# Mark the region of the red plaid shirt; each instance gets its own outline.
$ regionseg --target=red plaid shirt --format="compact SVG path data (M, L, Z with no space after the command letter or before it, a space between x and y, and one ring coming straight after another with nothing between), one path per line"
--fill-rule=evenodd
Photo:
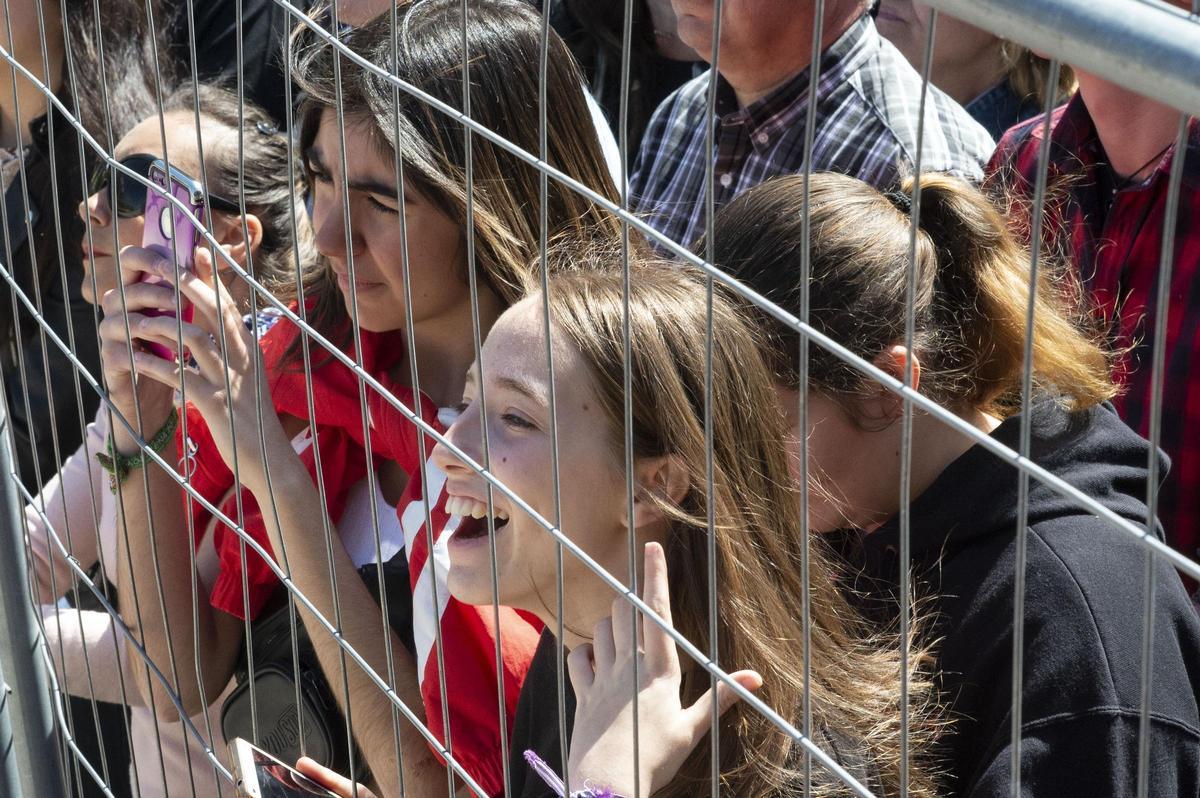
M1149 436L1153 340L1157 324L1156 302L1170 171L1175 154L1174 145L1144 182L1106 190L1106 156L1083 100L1078 96L1054 112L1051 121L1048 186L1045 224L1047 251L1068 257L1115 345L1132 349L1117 367L1115 377L1125 388L1115 405L1126 422L1144 436ZM1158 512L1170 544L1191 558L1200 558L1200 124L1191 119L1175 233L1167 323L1160 444L1173 462L1159 494ZM1014 127L1003 137L989 167L989 178L1017 197L1032 200L1038 169L1044 116Z

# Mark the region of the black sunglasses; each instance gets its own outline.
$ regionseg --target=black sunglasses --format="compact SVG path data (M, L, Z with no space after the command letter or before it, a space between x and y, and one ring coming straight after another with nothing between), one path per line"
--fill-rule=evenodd
M116 171L116 213L119 218L130 218L142 215L145 208L147 186L121 172ZM121 159L118 163L144 178L149 178L150 167L159 158L146 154L134 154ZM89 196L107 188L110 182L110 168L107 162L101 162L93 172L89 181ZM235 201L210 192L208 196L211 210L236 214L240 214L240 208Z

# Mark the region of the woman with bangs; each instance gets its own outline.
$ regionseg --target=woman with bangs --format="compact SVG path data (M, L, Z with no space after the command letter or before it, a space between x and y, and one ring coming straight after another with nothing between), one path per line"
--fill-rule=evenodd
M197 309L194 323L175 341L175 323L131 311L135 341L187 348L196 366L182 369L144 350L134 356L143 432L148 440L173 412L172 393L182 382L190 402L188 439L163 453L168 461L183 455L192 484L249 535L274 553L297 586L379 675L394 675L396 695L421 718L489 795L503 792L499 685L509 715L537 639L537 628L515 612L465 606L451 598L432 564L444 547L443 531L456 523L445 509L444 477L426 458L432 445L390 401L284 320L260 341L265 366L257 366L255 338L234 322L224 290L210 286L204 275L182 275L178 287ZM339 93L329 45L300 41L294 73L307 93L300 143L309 176L315 242L330 268L307 291L296 312L436 430L452 423L467 367L475 359L474 329L482 337L529 280L539 242L540 177L535 169L483 139L471 139L472 186L465 184L466 146L462 125L393 86L390 81L343 63ZM343 34L342 43L377 65L456 108L462 101L462 62L470 60L471 117L530 152L539 151L538 78L526 68L541 52L540 18L519 0L473 2L463 51L462 5L455 0L424 0L401 10L395 43L389 19ZM157 662L197 660L201 679L183 676L178 693L188 710L234 673L245 652L245 624L276 611L281 585L261 558L194 501L188 510L177 499L175 479L153 467L147 471L150 495L138 476L125 484L122 519L130 528L130 548L144 551L154 541L163 582L187 583L187 549L172 542L183 539L188 522L214 526L221 565L209 603L200 601L194 622L191 598L183 591L143 603L141 634ZM385 795L446 789L446 773L423 739L407 722L398 731L403 770L397 763L392 706L355 664L344 675L348 689L329 692L351 719L360 762ZM548 130L547 161L612 200L616 195L579 87L580 76L561 42L552 36L546 90L555 112ZM615 236L617 223L594 204L550 180L546 224L550 235ZM343 685L342 653L337 642L307 610L298 610L329 684ZM121 264L131 282L142 272L170 276L170 267L149 253L130 250ZM122 567L120 589L152 585L158 577L150 557ZM127 351L105 359L108 378L130 382ZM114 448L123 454L137 451L137 442L119 433ZM274 413L259 413L257 397L270 400ZM144 289L146 307L167 300ZM392 629L382 628L380 591ZM497 674L497 638L501 639L503 672ZM158 684L140 686L166 700ZM234 460L243 490L235 492Z

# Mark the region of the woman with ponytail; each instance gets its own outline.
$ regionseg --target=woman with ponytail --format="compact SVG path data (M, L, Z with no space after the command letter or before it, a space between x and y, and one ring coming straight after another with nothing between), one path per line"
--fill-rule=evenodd
M903 404L898 396L820 346L809 344L807 382L800 384L798 332L761 313L781 408L794 432L808 437L809 527L824 534L851 567L853 596L880 620L895 621L899 596L900 509L907 502L913 583L937 621L928 629L953 727L942 743L947 793L974 796L1009 795L1012 778L1013 637L1018 533L1026 540L1020 770L1023 795L1133 795L1137 784L1144 606L1154 601L1153 674L1150 713L1149 795L1195 795L1200 778L1200 624L1173 568L1159 559L1152 594L1145 594L1145 548L1138 540L1031 477L1023 508L1019 472L1008 462L918 407L913 408L909 496L901 497ZM811 248L808 318L812 326L901 381L911 366L912 388L1005 447L1020 450L1023 420L1030 425L1029 459L1151 535L1163 535L1145 503L1152 453L1148 443L1121 422L1106 402L1116 393L1108 377L1109 355L1078 325L1070 285L1043 262L1035 289L1032 328L1025 326L1030 298L1029 256L1007 231L1003 219L981 194L958 179L934 174L921 176L914 298L907 302L911 250L912 179L888 195L849 177L821 173L810 178ZM793 314L800 316L799 253L804 245L804 178L790 176L747 191L718 214L714 235L715 263ZM1032 344L1032 397L1022 402L1026 342ZM795 429L801 400L807 401L807 429ZM912 312L915 335L906 344L906 318Z

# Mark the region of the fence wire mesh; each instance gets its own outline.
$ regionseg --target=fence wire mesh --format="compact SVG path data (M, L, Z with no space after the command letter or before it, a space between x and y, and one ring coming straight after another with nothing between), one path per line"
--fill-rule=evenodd
M719 211L745 189L725 137L769 114L783 84L810 99L864 79L833 57L851 34L877 37L864 2L764 3L761 20L742 2L545 2L517 15L518 0L307 3L239 0L174 8L157 0L3 0L1 272L8 286L0 568L4 593L0 743L0 783L10 795L237 795L250 779L226 739L242 735L268 751L313 755L345 773L344 794L413 795L542 795L520 757L535 722L554 724L547 747L568 790L599 772L579 746L578 692L618 653L631 652L628 685L606 727L632 730L601 758L634 796L684 791L673 774L696 759L694 792L775 794L738 776L762 763L737 741L761 720L793 743L780 794L935 795L924 735L925 643L925 582L913 567L914 514L932 476L917 453L935 428L1004 464L1015 478L1010 631L995 634L1011 662L1007 704L1004 778L978 794L1043 795L1030 780L1025 694L1032 670L1026 599L1046 583L1027 563L1041 533L1030 502L1051 496L1143 555L1108 578L1141 583L1136 716L1132 794L1156 795L1155 767L1200 750L1200 720L1179 750L1154 750L1158 631L1195 627L1156 598L1200 577L1197 553L1172 546L1160 531L1161 444L1187 455L1197 446L1196 400L1173 396L1196 345L1174 329L1196 321L1175 280L1195 265L1191 162L1200 101L1200 3L950 0L883 4L869 13L921 21L911 59L919 94L892 98L915 125L905 164L913 179L885 195L906 216L903 318L889 358L864 356L812 304L814 264L830 225L812 223L813 177L831 138L858 132L826 104L805 100L791 167L762 167L759 178L801 173L795 300L779 304L721 257ZM1107 343L1139 350L1148 383L1137 513L1050 467L1037 446L1043 341L1034 340L1047 281L1064 280L1046 236L1059 226L1063 65L1157 101L1171 119L1168 144L1141 168L1113 169L1110 201L1162 161L1167 191L1139 220L1162 219L1139 340ZM926 204L946 191L926 162L952 122L934 76L963 31L958 18L1042 57L1030 149L1018 378L1004 414L1019 430L1010 446L965 409L922 389L922 254L931 237ZM823 622L826 544L812 520L827 491L812 451L816 353L852 373L897 420L895 505L894 675L895 777L870 739L847 741L832 724L823 658L835 651ZM773 641L801 663L797 704L773 705L771 684L760 694L722 648L747 585L723 582L729 477L717 455L730 411L724 307L736 298L750 316L795 335L796 390L779 392L797 429L794 498L800 533L795 563L800 640ZM686 468L698 505L673 510L704 534L686 583L706 595L662 601L644 539L647 516L666 524L681 452L660 451L662 503L646 494L643 406L638 302L643 261L695 275L704 305L698 392L687 396L704 449ZM577 242L560 233L587 217L621 273L615 373L591 375L621 397L611 420L578 413L579 353L555 298ZM619 544L599 549L574 505L591 470L579 463L580 417L615 426ZM634 189L656 156L702 176L699 195L677 197L703 243L667 235ZM705 683L714 698L664 717L650 650L681 654L673 690ZM578 73L555 30L571 13L612 28ZM784 74L756 75L745 41L802 53L805 62ZM486 568L464 587L449 548L454 535L485 541ZM687 86L649 116L644 93L683 63L673 45L692 53ZM548 456L522 464L512 440L541 422ZM781 158L768 127L739 143L743 158ZM535 646L553 656L535 695L520 684ZM566 144L585 97L599 143ZM511 421L514 391L544 404L545 419ZM499 318L527 360L486 343ZM653 723L664 718L699 730L686 748ZM783 46L754 25L798 15ZM509 537L550 558L518 571ZM535 59L520 63L516 36L536 36ZM153 239L130 225L159 229L158 251L127 250ZM534 318L514 340L518 296ZM645 769L664 768L662 748L677 754L664 783ZM602 171L578 164L609 143ZM523 276L502 270L520 254L533 261ZM732 729L721 718L735 698L743 715ZM118 68L136 63L146 72L140 86ZM600 287L577 312L602 312ZM1194 664L1200 637L1179 643ZM704 130L688 153L686 123ZM554 709L521 720L535 700ZM564 100L563 78L585 81ZM698 114L677 115L687 96Z

